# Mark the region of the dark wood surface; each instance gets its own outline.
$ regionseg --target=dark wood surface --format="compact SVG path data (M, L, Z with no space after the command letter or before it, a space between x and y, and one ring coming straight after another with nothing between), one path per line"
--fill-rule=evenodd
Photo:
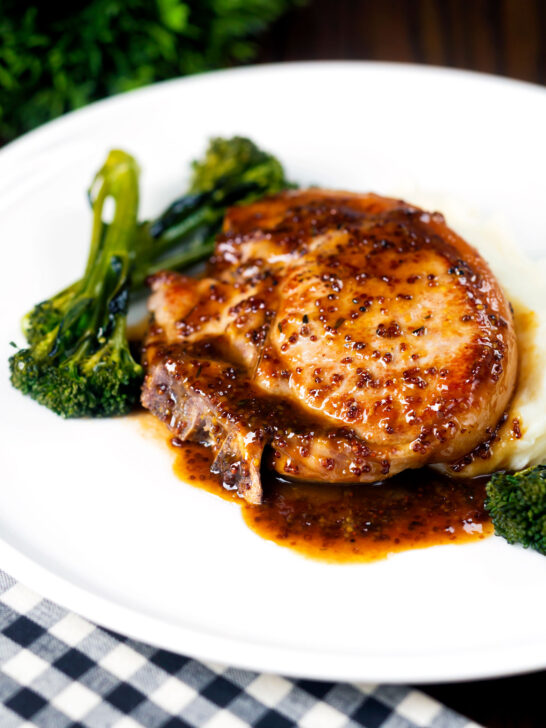
M434 64L498 74L546 85L546 0L311 0L307 6L294 10L277 23L261 42L259 62L277 62L297 60L340 59L380 60ZM442 702L488 728L546 728L546 711L543 701L546 690L546 671L528 675L502 679L419 687Z
M308 0L308 4L289 13L280 20L260 43L259 61L274 62L295 60L338 59L384 60L442 65L504 75L546 85L546 0Z

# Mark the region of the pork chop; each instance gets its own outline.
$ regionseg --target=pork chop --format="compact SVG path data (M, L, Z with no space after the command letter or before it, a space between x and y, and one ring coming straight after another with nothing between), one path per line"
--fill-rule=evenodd
M166 271L152 277L149 306L153 320L145 347L146 377L141 401L182 439L198 440L215 448L214 470L251 503L261 502L260 464L267 445L269 465L282 475L316 481L341 482L375 482L409 468L456 461L489 437L504 413L514 388L517 368L517 346L510 306L492 273L478 252L447 227L441 214L425 212L402 201L382 197L314 189L284 193L228 212L205 278L197 279Z

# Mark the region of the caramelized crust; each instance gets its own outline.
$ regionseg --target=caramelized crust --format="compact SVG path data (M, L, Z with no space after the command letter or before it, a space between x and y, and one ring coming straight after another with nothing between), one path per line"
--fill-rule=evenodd
M389 198L312 189L287 193L229 211L206 277L198 280L166 272L153 278L150 305L155 320L146 349L148 371L142 403L167 421L177 434L210 442L222 456L217 465L251 502L260 501L259 467L262 448L269 443L272 447L270 461L278 472L294 477L335 482L374 482L405 469L432 463L451 463L474 448L492 432L507 406L515 383L517 360L515 333L509 305L486 263L477 252L446 226L443 218ZM200 412L188 427L188 401Z

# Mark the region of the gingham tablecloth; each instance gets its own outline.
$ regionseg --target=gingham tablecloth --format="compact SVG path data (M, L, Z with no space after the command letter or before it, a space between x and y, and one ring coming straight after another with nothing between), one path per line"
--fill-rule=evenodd
M305 728L480 728L419 691L400 686L349 684L290 679L201 662L129 639L97 626L40 596L0 571L0 727L37 726L41 728L232 728L288 728L295 725Z

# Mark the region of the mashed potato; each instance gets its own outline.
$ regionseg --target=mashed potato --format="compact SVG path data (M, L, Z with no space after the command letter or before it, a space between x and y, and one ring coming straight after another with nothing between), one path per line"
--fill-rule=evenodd
M459 474L468 477L505 469L518 470L528 466L546 462L546 259L539 261L529 259L510 238L501 224L495 220L485 220L451 200L433 198L413 190L399 194L403 198L428 210L440 210L446 218L447 224L479 251L490 266L513 306L519 353L517 383L506 423L499 432L499 439L492 446L492 456L486 460L477 459Z

